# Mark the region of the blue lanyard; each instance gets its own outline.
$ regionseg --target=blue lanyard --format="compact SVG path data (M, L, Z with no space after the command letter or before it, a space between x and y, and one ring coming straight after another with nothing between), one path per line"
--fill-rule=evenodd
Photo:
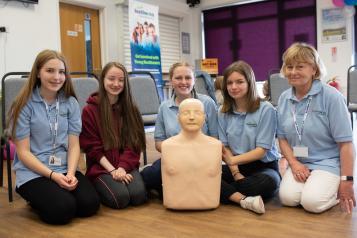
M308 97L308 101L305 110L303 120L301 126L301 130L299 130L299 127L297 123L296 114L296 108L295 104L292 103L292 110L293 118L295 129L299 139L299 141L301 146L303 132L304 126L305 121L307 117L309 108L312 100L312 96L311 95Z
M47 117L49 122L50 130L51 130L53 150L52 151L52 155L55 155L56 143L57 136L58 132L58 125L59 107L59 101L57 97L56 100L56 107L55 122L53 123L51 122L50 113L49 107L45 101L45 104L47 113Z

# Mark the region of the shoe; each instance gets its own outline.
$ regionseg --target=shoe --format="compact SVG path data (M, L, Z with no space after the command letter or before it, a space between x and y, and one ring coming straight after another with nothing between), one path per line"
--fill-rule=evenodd
M256 196L252 197L246 197L240 201L240 203L241 207L245 209L250 210L258 214L263 214L265 213L265 209L263 200L262 200L261 196Z

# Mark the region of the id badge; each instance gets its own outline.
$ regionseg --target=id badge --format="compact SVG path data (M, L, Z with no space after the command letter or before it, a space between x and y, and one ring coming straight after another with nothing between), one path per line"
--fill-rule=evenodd
M49 165L56 166L61 166L61 158L54 156L56 155L51 155L49 158Z
M307 158L308 156L308 147L302 146L294 146L293 149L293 153L295 157L302 157Z

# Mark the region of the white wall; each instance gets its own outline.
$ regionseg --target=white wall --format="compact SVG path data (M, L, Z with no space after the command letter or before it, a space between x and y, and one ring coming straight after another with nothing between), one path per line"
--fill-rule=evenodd
M58 10L58 5L57 1L40 1L42 4L30 5L26 8L22 3L16 2L8 2L5 7L6 2L0 1L0 26L4 26L9 29L9 33L0 33L0 77L2 77L5 72L16 71L30 71L33 62L38 52L47 48L58 50L60 49L60 43Z
M40 0L39 4L31 5L25 5L19 2L5 2L0 0L0 26L4 26L9 29L9 33L0 33L0 78L7 72L16 71L30 71L33 62L36 56L41 50L46 49L61 50L59 14L59 0ZM119 55L117 34L118 24L116 13L114 0L63 0L63 2L94 8L100 10L101 38L102 60L104 63L111 60L117 60Z
M340 81L341 92L346 95L347 91L347 70L350 65L354 64L353 55L354 57L354 32L353 15L347 16L347 40L345 41L330 43L326 43L322 42L322 32L321 21L322 9L335 8L331 1L317 0L317 27L318 31L317 38L318 39L317 43L318 51L326 66L328 73L326 80L330 79L337 75ZM332 57L332 48L336 47L337 51L336 58Z

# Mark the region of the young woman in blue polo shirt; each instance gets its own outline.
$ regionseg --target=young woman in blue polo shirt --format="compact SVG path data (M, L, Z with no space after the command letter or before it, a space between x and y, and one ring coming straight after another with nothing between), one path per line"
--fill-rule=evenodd
M280 97L278 105L278 135L281 151L289 163L289 167L282 180L279 193L281 202L287 206L296 206L300 204L309 212L320 213L334 206L340 201L342 209L350 213L356 204L353 187L353 168L354 152L352 131L345 99L342 94L335 89L319 81L325 75L325 68L316 50L310 45L303 43L295 43L288 48L283 55L283 65L281 71L292 87L284 92Z
M219 138L224 146L224 151L223 156L227 165L223 166L222 171L221 200L224 203L239 203L243 208L248 209L260 214L265 212L263 199L269 199L275 194L279 186L280 180L280 176L278 170L278 164L279 154L275 142L275 135L277 124L276 110L270 103L263 101L258 97L254 73L250 65L243 61L238 61L233 63L225 69L223 81L223 90L224 101L218 112L218 126Z
M177 118L179 105L185 98L196 98L203 103L206 116L206 120L202 129L204 134L218 138L217 125L217 110L215 102L208 96L196 93L194 89L194 74L190 65L185 62L180 62L172 65L169 72L170 81L174 91L173 96L169 99L163 102L160 106L158 115L155 126L155 131L154 135L155 141L155 146L158 151L161 152L161 142L179 133L181 129ZM160 192L162 191L161 168L161 159L157 159L152 165L145 168L141 173L145 183L147 190L155 189Z
M12 130L12 137L16 145L16 154L13 166L16 174L16 190L38 213L43 222L54 224L64 224L69 222L73 217L78 216L84 217L94 215L99 208L100 202L95 190L88 179L77 170L80 152L79 141L79 135L81 131L81 122L80 109L72 85L65 59L60 53L50 50L44 50L36 58L27 82L11 106L9 113L9 123Z

